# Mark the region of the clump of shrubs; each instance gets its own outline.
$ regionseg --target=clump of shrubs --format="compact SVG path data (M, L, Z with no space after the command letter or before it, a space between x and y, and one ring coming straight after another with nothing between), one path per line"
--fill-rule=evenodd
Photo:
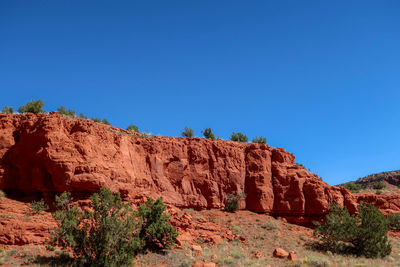
M380 182L375 182L373 185L373 189L380 190L384 189L386 186L383 182L379 181Z
M132 124L130 125L125 129L128 131L136 132L139 133L139 129L138 126Z
M95 122L102 123L107 125L111 125L109 121L108 120L104 118L104 119L92 117L91 120Z
M266 144L266 138L261 136L259 137L255 137L252 139L252 143L262 144Z
M81 261L83 266L124 266L131 265L136 254L148 249L157 250L172 247L177 236L177 232L168 222L168 216L164 214L165 206L160 198L155 201L150 198L146 203L141 205L136 213L128 203L123 202L119 193L113 194L109 189L102 187L99 192L91 196L90 209L83 210L71 204L71 194L67 192L55 197L58 210L52 214L58 226L52 236L50 246L58 246L73 251L75 257Z
M40 113L44 113L45 111L43 110L44 102L41 100L36 100L38 101L33 101L29 102L26 104L20 107L19 106L18 112L21 113L33 113L37 114Z
M359 193L361 191L362 187L361 185L354 182L349 182L343 185L343 186L349 190L354 193Z
M231 136L231 141L244 142L244 143L248 142L248 137L242 133L240 132L237 133L233 132Z
M373 258L379 257L383 258L391 253L391 245L388 241L387 235L388 229L388 219L373 205L362 202L358 207L358 215L351 215L346 208L342 207L335 203L331 207L330 213L326 217L325 223L315 223L316 227L313 234L320 239L321 243L319 244L323 250L339 253L352 254Z
M75 111L73 110L68 110L64 107L66 106L62 106L56 110L62 115L72 117L76 115Z
M185 137L192 137L194 136L194 132L193 129L189 128L190 127L185 127L184 131L182 132L181 133L182 136Z
M30 203L30 208L32 213L35 214L39 214L44 211L48 210L49 207L48 206L44 201L42 198L40 201L34 201Z
M204 135L204 137L211 140L215 140L215 137L214 132L213 134L211 128L207 128L203 131L200 132Z
M400 213L391 213L388 218L389 224L390 229L395 230L400 230Z
M12 114L14 113L14 109L13 108L8 106L4 106L1 112L2 113L8 114Z

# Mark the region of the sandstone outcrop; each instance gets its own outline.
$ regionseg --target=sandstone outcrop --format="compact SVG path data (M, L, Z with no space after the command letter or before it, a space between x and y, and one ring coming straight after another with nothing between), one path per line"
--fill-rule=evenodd
M77 118L67 118L56 112L48 114L18 114L10 115L0 114L0 189L6 192L9 197L16 200L26 200L43 197L49 202L54 199L54 195L63 191L71 191L75 198L83 200L102 186L108 187L115 192L119 191L124 199L136 203L142 202L149 196L154 198L162 196L165 202L179 208L207 209L224 207L227 194L247 193L241 207L252 211L284 217L290 222L308 224L313 220L322 218L327 213L332 202L336 202L347 207L352 212L356 212L357 201L372 201L384 210L399 211L399 205L400 197L382 195L377 198L366 196L356 196L343 187L330 186L302 167L296 164L294 155L281 148L275 148L261 144L245 144L236 142L198 138L161 137L143 138L132 133L115 127Z

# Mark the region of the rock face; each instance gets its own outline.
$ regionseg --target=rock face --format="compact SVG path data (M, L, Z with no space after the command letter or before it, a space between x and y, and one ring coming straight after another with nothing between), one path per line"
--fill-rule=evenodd
M378 198L387 200L386 202L365 197L356 197L346 189L328 185L319 178L294 162L295 156L281 148L275 148L261 144L245 144L236 142L217 140L213 141L202 138L157 137L149 138L142 138L121 129L88 120L64 117L54 112L49 114L20 114L10 115L0 114L0 189L15 199L32 196L54 199L54 194L64 191L72 191L73 195L83 199L104 185L114 191L119 191L124 199L135 203L142 202L145 198L162 196L165 202L177 207L198 209L223 208L228 193L233 194L246 193L245 203L241 206L251 211L286 217L289 222L308 223L312 220L320 218L327 213L332 202L336 202L347 207L351 212L356 212L357 200L374 201L384 209L399 210L399 205L387 204L400 200L399 196L393 196L394 200L382 195Z

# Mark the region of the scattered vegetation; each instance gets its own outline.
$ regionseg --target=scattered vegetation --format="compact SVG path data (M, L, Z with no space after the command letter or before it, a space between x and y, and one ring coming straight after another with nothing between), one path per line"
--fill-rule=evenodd
M386 186L383 182L379 181L377 183L376 181L373 185L373 189L380 190L384 189Z
M192 137L194 136L194 132L193 129L189 128L190 127L185 127L184 131L182 132L181 133L182 136L185 137Z
M389 224L390 229L395 230L400 230L400 213L391 213L388 218Z
M102 123L107 125L111 125L109 121L108 120L104 118L104 119L92 117L91 120L95 122Z
M44 201L42 198L40 201L34 201L30 203L30 208L32 213L35 214L39 214L43 211L49 210L47 209L49 208L48 206Z
M37 114L46 112L43 110L44 102L41 100L36 100L38 101L33 101L29 102L24 105L20 107L19 106L18 112L21 113L33 113Z
M262 136L258 137L254 137L252 140L252 143L265 144L266 144L266 138Z
M61 107L57 109L58 112L63 115L71 117L76 115L75 111L71 110L66 110L65 106L61 106Z
M237 133L233 132L231 136L231 141L244 142L244 143L248 142L248 137L242 133L240 132Z
M204 135L204 137L208 139L215 140L215 136L212 132L211 128L207 128L203 131L200 132Z
M136 132L139 133L139 129L138 126L132 124L130 125L125 129L128 131Z
M342 185L349 190L354 193L359 193L362 188L362 186L361 185L354 182L349 182L345 184Z
M334 252L348 254L354 254L371 258L384 257L391 253L391 246L387 239L388 223L387 218L373 205L362 202L358 207L358 216L351 215L345 207L341 207L335 203L331 206L331 211L326 217L326 223L316 223L316 227L313 234L320 239L322 243L320 243L322 249Z
M14 109L13 108L8 106L4 106L1 112L2 113L8 114L12 114L14 113Z
M177 235L175 229L167 222L168 216L163 214L165 207L161 198L156 201L149 199L145 204L140 206L138 212L135 212L129 204L123 202L119 193L113 194L109 189L102 187L99 193L96 193L91 196L90 210L82 210L76 206L71 206L71 193L65 192L60 196L56 196L56 205L58 209L53 215L57 223L58 227L52 235L51 246L59 246L73 251L75 257L81 261L83 265L92 266L123 266L132 264L136 254L147 249L162 249L172 246Z

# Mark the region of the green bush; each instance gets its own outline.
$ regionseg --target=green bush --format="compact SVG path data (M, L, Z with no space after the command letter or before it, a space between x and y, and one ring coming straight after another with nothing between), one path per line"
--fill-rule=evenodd
M39 214L43 211L49 210L47 209L49 208L48 206L44 201L42 198L40 201L34 201L30 203L30 208L32 213L35 214Z
M400 213L391 213L388 218L389 224L390 229L395 230L400 230Z
M130 125L125 129L129 131L137 132L139 133L139 131L138 126L134 125L130 124L132 125Z
M387 239L388 223L387 218L373 205L362 202L358 207L359 216L350 215L347 209L335 203L331 206L331 211L326 217L325 223L316 223L316 227L313 234L320 239L323 249L339 253L351 253L373 258L378 257L384 257L390 254L391 250L391 246Z
M169 215L164 214L165 206L162 201L162 198L158 198L155 202L151 197L144 204L140 205L138 213L141 223L141 228L139 232L139 239L145 242L144 249L156 250L159 249L169 248L173 246L176 238L178 236L177 232L168 222Z
M261 136L259 137L257 137L253 138L252 143L265 144L266 144L266 138Z
M382 194L382 190L376 190L376 194L378 195Z
M244 142L248 142L248 137L242 133L238 132L238 133L233 132L231 136L231 141Z
M379 181L380 182L375 182L373 185L373 189L380 190L385 188L386 186L383 182Z
M75 112L76 111L70 110L66 110L65 106L60 106L62 107L58 108L58 112L63 115L67 116L71 116L71 117L76 115Z
M190 127L185 127L184 131L182 132L181 133L182 136L185 137L192 137L194 136L194 132L193 129L189 128Z
M43 110L44 102L41 100L36 100L38 101L33 101L29 102L26 104L20 107L19 106L18 112L21 113L36 113L34 114L40 113L44 113L45 111Z
M13 108L8 106L4 106L1 112L2 113L8 114L12 114L14 113L14 109Z
M106 119L102 119L101 121L102 123L107 125L111 125L109 121Z
M360 184L356 184L355 182L349 182L343 185L343 186L349 190L354 193L359 193L362 188Z
M204 137L208 139L215 140L215 136L212 132L211 128L207 128L203 131L200 132L204 135Z
M60 197L56 196L56 205L59 209L53 215L58 227L52 237L50 245L59 246L65 249L71 249L76 257L83 261L84 265L91 266L111 266L128 265L132 263L135 255L142 245L137 235L138 223L133 209L127 204L123 203L119 193L114 195L110 190L103 187L98 194L96 193L91 196L91 201L90 206L93 211L81 210L76 206L72 207L70 193L64 192Z
M240 193L242 194L227 194L227 197L224 210L230 212L234 212L238 210L239 210L239 200L245 197L244 193Z
M136 254L146 249L155 249L166 248L173 245L177 235L176 231L168 222L168 216L164 214L165 206L162 202L161 198L155 202L151 199L139 207L139 211L135 212L129 204L122 201L119 193L113 194L109 189L102 187L99 193L96 193L91 196L90 209L83 210L78 207L71 204L71 193L65 192L60 196L56 196L56 205L58 209L53 215L56 221L58 226L52 236L50 246L57 246L73 251L75 257L81 261L84 266L124 266L131 265Z

